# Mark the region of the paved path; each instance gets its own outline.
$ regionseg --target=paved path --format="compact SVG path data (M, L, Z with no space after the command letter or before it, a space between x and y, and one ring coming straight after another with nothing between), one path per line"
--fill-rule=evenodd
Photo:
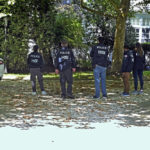
M18 77L17 75L9 74L4 74L3 76L3 80L7 80L20 79L20 78L24 80L30 80L30 75L26 75L25 77Z

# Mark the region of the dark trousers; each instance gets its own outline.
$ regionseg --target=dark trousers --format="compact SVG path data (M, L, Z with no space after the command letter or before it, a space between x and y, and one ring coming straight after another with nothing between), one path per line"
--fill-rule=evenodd
M135 70L133 71L134 83L134 87L136 91L138 87L138 79L139 77L140 85L140 89L143 89L143 83L144 85L143 78L143 70L139 69L140 70Z
M124 85L124 92L129 94L130 86L129 80L130 78L130 72L123 72L122 76Z
M37 76L38 80L40 87L41 91L44 91L43 80L43 76L41 72L40 68L30 68L30 72L31 74L30 79L32 83L32 91L35 92L36 92L36 78Z
M62 96L66 96L66 93L68 95L72 95L72 87L73 81L72 70L71 69L67 69L67 70L60 72L60 77L61 91L62 93L61 94ZM66 88L66 83L67 85L67 91Z

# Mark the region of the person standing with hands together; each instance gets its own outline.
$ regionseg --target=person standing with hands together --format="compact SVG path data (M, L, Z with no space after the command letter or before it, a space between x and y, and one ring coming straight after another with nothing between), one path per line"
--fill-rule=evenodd
M73 72L76 72L76 63L74 55L72 51L68 48L68 44L67 40L62 40L61 43L61 47L56 56L55 63L55 72L56 74L60 74L60 78L61 92L61 96L63 99L68 98L74 99L74 97L72 93L73 76ZM66 83L67 85L67 90L66 87Z

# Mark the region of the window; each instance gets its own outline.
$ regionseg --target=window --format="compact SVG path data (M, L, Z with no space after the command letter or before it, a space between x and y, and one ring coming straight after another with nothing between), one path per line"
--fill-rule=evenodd
M145 26L145 18L143 18L143 22L142 25Z
M150 19L148 18L143 18L143 22L142 25L145 26L149 26L150 24Z
M135 25L135 19L132 19L132 24Z
M142 39L145 39L143 40L148 41L150 38L150 28L144 28L146 29L142 29Z
M140 25L140 23L138 22L140 22L139 18L137 18L137 22L136 25Z
M139 29L137 28L135 29L136 35L137 40L139 37Z
M150 17L148 20L148 26L150 26Z

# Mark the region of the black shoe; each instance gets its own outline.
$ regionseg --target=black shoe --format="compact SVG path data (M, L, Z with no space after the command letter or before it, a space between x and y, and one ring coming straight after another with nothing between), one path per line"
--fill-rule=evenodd
M66 99L66 96L65 95L61 95L62 100L63 99Z
M72 95L67 95L68 98L72 99L76 98Z
M122 95L123 97L130 96L129 93L123 92Z
M93 95L93 99L100 99L100 97L94 96Z

